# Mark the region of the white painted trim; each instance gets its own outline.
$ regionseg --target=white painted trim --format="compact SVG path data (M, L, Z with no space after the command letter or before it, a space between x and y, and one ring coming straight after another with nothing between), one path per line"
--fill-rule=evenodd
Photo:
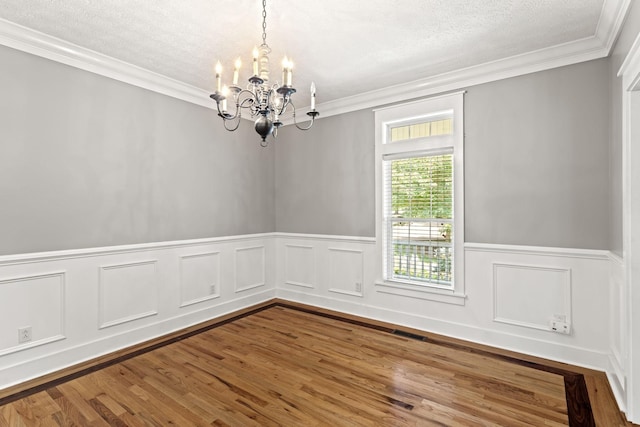
M29 349L62 340L66 339L65 330L65 320L66 306L65 302L66 280L66 270L56 271L39 274L33 274L4 278L0 280L0 286L6 283L11 283L31 280L43 278L58 277L61 279L59 284L60 288L59 292L60 300L60 311L59 326L60 334L29 342L19 344L16 346L7 348L0 351L0 357L16 352Z
M375 111L375 212L376 236L379 240L376 245L376 267L377 284L383 287L381 292L392 293L392 287L403 280L391 278L387 273L390 269L385 238L387 221L384 216L384 163L390 156L411 154L417 156L433 148L441 151L444 147L438 139L436 147L431 147L431 138L415 139L412 144L405 146L387 143L390 125L400 122L411 121L434 114L438 115L445 112L453 118L453 132L447 136L448 146L453 151L453 229L454 273L451 293L457 297L446 302L459 304L462 300L458 297L465 294L464 206L464 90L453 93L396 105L391 108L382 108ZM421 299L443 300L442 292L434 286L426 286L415 289L411 289L411 283L406 281L404 291L400 292L401 287L397 286L396 295L410 296L413 291L418 290ZM431 291L436 295L433 299L423 297Z
M640 247L635 241L639 233L635 230L636 219L640 216L640 212L634 211L633 204L633 196L637 189L638 183L633 181L633 171L638 168L638 154L633 154L632 146L636 146L632 140L632 131L637 134L640 129L640 125L633 118L637 111L632 111L632 96L639 96L638 94L632 95L632 91L638 91L640 82L640 35L637 35L631 48L624 60L618 74L622 81L622 185L623 205L622 214L624 282L627 301L627 314L626 325L621 325L626 336L626 354L620 356L627 361L623 367L626 381L619 405L624 408L623 400L626 404L626 415L628 420L635 423L640 422L640 370L637 365L640 360L640 343L637 337L640 326L640 315L639 308L640 294L637 289L633 272L637 273L640 262L636 253Z
M537 324L498 316L498 268L514 268L523 270L548 271L564 273L564 284L565 302L564 313L567 317L566 321L570 326L572 322L571 287L572 289L571 268L561 268L517 263L493 262L493 321L508 324L546 331L552 331L551 327L548 323L542 324Z
M234 287L235 293L238 293L257 288L266 285L266 250L265 245L254 245L254 246L235 248L234 255ZM238 286L238 254L241 252L255 250L260 248L261 260L261 272L262 276L260 281L245 286L240 288Z
M104 265L99 266L98 287L98 295L99 299L98 308L98 317L99 321L98 328L99 330L130 322L148 317L154 316L158 314L158 310L157 285L158 281L157 272L158 267L157 266L158 260L154 259L152 260L136 261L132 262ZM104 290L105 292L104 275L104 271L126 268L136 266L142 266L145 265L153 265L153 271L156 294L155 295L155 310L151 310L116 319L109 321L105 321L104 304Z
M375 244L376 240L375 237L348 236L336 235L315 234L295 233L289 233L277 232L275 233L271 233L274 237L286 239L307 240L312 240L333 241L331 242L340 241L346 243L352 243Z
M256 239L274 237L277 233L261 233L244 235L213 237L209 238L146 243L101 247L53 251L0 256L0 266L4 266L47 261L54 261L95 256L121 254L133 252L147 251L213 244L231 242L250 241Z
M342 289L336 288L329 288L328 291L334 293L351 296L359 297L359 298L363 297L363 293L362 292L350 291Z
M364 304L360 301L348 301L317 295L305 295L288 289L278 289L278 298L354 315L438 334L521 353L525 352L530 355L597 370L604 370L608 362L608 354L585 348L560 343L549 340L537 339L500 331L447 321L429 316L397 311L382 307ZM420 325L429 325L428 329Z
M0 44L77 68L176 98L208 108L215 109L215 103L209 97L209 93L204 90L100 53L0 18Z
M364 296L363 290L364 270L364 251L359 249L340 248L332 247L328 247L327 250L329 254L329 277L334 277L335 267L333 263L333 259L330 254L332 252L340 252L345 253L360 254L360 277L359 281L356 285L356 289L352 291L344 289L336 288L329 288L328 291L330 292L353 296L362 297Z
M581 40L474 66L413 81L336 100L318 104L317 108L321 113L320 118L361 110L404 101L410 99L425 97L450 91L455 91L472 86L541 71L606 57L610 51L596 37L590 37Z
M284 271L285 275L284 279L284 283L288 285L297 286L310 289L314 289L317 282L317 269L315 259L316 255L314 246L307 245L291 244L284 244L285 251L284 252ZM289 248L293 248L309 250L311 251L314 261L311 267L313 270L312 274L313 278L312 283L308 283L291 280L287 280L286 275L290 261L289 260Z
M101 247L51 251L4 255L0 256L0 266L5 266L48 261L54 261L94 256L111 255L135 252L179 248L183 247L236 242L273 238L335 241L370 244L375 244L375 237L348 236L315 234L270 232L241 235L213 237L209 238L156 242Z
M424 300L440 302L449 304L462 306L465 305L466 295L462 293L456 293L452 290L446 289L441 289L434 286L429 286L413 285L406 282L380 281L375 282L376 292Z
M624 265L624 261L622 257L612 252L609 252L608 254L609 260L622 266Z
M640 57L639 53L640 49L640 34L634 41L628 53L620 67L617 74L617 77L622 77L626 76L626 79L622 81L625 85L624 90L632 90L633 86L630 82L634 81L637 76L640 65Z
M626 390L625 392L626 385L624 382L620 382L621 379L624 380L624 374L621 366L617 362L610 354L609 361L609 365L605 372L616 401L619 407L620 411L625 413L627 412L626 403Z
M465 90L460 90L456 91L448 92L445 94L437 95L428 97L432 101L443 99L447 100L450 97L456 95L463 95L468 92ZM398 106L396 105L385 105L372 109L373 112L392 110ZM419 105L424 101L421 99L417 99L417 100L405 102L402 103L403 106L409 106L417 104ZM425 118L436 117L442 114L440 112L433 113L435 114L428 113L419 117L420 118ZM401 119L400 122L405 121L411 121L411 119ZM443 118L447 117L445 114Z
M595 37L602 42L604 47L607 49L607 56L613 47L621 29L631 2L631 0L604 0L600 17L595 33Z
M519 245L488 244L484 243L467 243L463 244L466 251L488 252L511 253L530 255L561 257L578 258L608 260L610 255L609 250L600 250L550 247L523 246Z
M478 65L340 99L318 104L316 109L321 113L319 119L335 115L426 96L516 76L577 63L608 56L619 32L631 0L605 0L596 31L594 36ZM0 44L156 92L215 110L215 103L209 99L210 92L93 51L0 18ZM291 115L285 115L280 118L286 126L294 123ZM298 115L303 117L307 107L299 109Z
M182 308L195 304L219 298L220 297L221 277L220 257L221 251L208 251L198 253L183 255L179 256L179 277L180 303L179 307ZM183 278L184 266L183 261L186 259L213 256L218 256L216 260L217 268L216 287L215 292L205 296L191 300L185 301L182 296L183 292Z
M133 345L148 341L227 315L231 314L248 307L266 302L276 297L274 289L267 289L259 293L248 295L218 304L143 325L133 326L124 330L86 342L20 361L10 365L0 366L0 376L4 382L0 385L0 389L10 387L50 373L58 371L88 361L94 360L117 349L126 348ZM21 372L28 372L29 376L15 376Z
M44 347L10 356L11 361L0 367L0 375L4 382L1 387L28 380L29 375L39 375L96 357L106 352L131 345L221 315L220 310L234 311L276 296L281 298L384 321L574 364L613 372L610 352L600 350L600 343L571 345L572 341L550 334L548 339L535 331L520 333L514 328L503 328L498 324L489 326L478 323L476 315L485 320L485 314L474 313L478 295L470 292L468 301L464 295L453 295L449 292L426 293L375 282L371 260L375 257L375 238L364 237L282 233L264 233L251 235L125 246L124 256L102 260L90 258L96 255L96 250L84 249L89 265L144 262L150 258L158 258L158 274L169 282L159 285L170 299L161 299L160 314L167 317L148 318L144 321L127 323L126 327L105 329L100 334L84 337L76 335L69 337L64 346L56 344L46 348L49 352L44 355ZM326 270L321 263L317 289L293 288L280 281L284 254L279 249L288 245L304 245L318 247L318 263L328 262L325 249L364 253L363 297L349 293L348 289L338 289L338 293L326 288ZM220 283L223 298L211 305L192 306L192 311L178 308L178 296L173 287L178 277L178 259L213 250L227 255L221 261L226 283ZM233 293L233 251L243 247L264 247L267 253L264 265L266 272L267 287L258 289L251 293ZM479 244L465 244L465 251L473 250L474 245L482 251L519 255L538 255L558 259L561 264L567 257L585 258L586 271L601 271L601 260L621 259L607 251ZM493 258L490 254L476 254L488 276L476 280L491 280L485 268ZM7 269L8 274L19 275L26 270L40 267L23 264ZM471 321L441 313L457 313L469 309L472 313ZM183 249L159 254L146 252L155 247ZM198 247L210 243L222 243L222 249ZM55 259L55 253L47 253L41 260L46 263ZM120 252L99 248L97 253L109 255ZM543 260L534 257L525 264L535 264ZM30 263L28 254L19 256L20 260ZM454 304L449 306L430 303L425 300ZM69 277L81 280L76 273L69 273ZM66 257L73 251L60 251ZM77 268L85 269L84 264L78 264ZM454 306L468 304L467 308ZM88 273L93 277L95 269Z

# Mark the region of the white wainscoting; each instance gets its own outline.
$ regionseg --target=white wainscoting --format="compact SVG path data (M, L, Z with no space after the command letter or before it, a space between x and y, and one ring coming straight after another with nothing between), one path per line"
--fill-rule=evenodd
M316 285L316 275L315 246L299 245L284 243L284 274L283 279L285 285L299 286L313 289Z
M199 303L208 300L220 297L220 286L221 282L220 273L220 251L214 251L180 256L180 275L181 307Z
M480 244L465 244L465 285L464 306L379 287L375 238L277 233L265 234L0 257L0 389L8 386L277 297L316 306L606 371L618 398L625 392L625 303L623 262L605 251ZM570 335L553 332L548 325L551 316L564 316L571 325ZM32 342L18 343L17 329L32 326Z
M237 293L265 286L266 282L266 258L265 245L259 245L237 248L235 250L235 257L234 261L235 269L235 290Z
M144 261L104 266L100 266L99 285L99 329L105 328L140 319L158 314L158 281L156 264L157 260Z
M329 292L362 297L363 295L364 265L364 251L361 249L352 249L336 247L329 247Z
M579 365L605 370L609 362L609 251L476 244L465 244L465 304L458 305L401 292L391 294L386 287L376 286L379 281L374 238L369 238L278 233L276 243L277 258L276 277L277 296L281 298L375 319ZM552 332L550 322L554 317L565 318L572 328L569 335ZM317 272L302 279L302 271ZM290 265L293 259L300 264L294 268ZM292 255L293 248L304 248ZM310 286L300 286L301 280Z
M337 236L277 233L276 244L277 259L276 276L278 295L282 298L328 308L335 310L349 312L348 305L343 305L341 301L358 304L362 304L366 285L374 282L374 239L370 238Z
M627 373L629 348L628 329L629 315L628 310L629 306L628 301L627 288L625 280L625 265L623 259L611 253L610 258L610 285L609 310L609 339L610 353L609 364L606 370L610 384L621 410L626 412L627 392Z
M2 320L0 328L0 356L31 348L64 339L65 275L64 271L25 275L0 279L0 311ZM30 326L32 334L30 341L20 343L17 330Z
M550 330L550 319L556 319L571 324L571 270L567 268L554 268L530 265L494 263L493 268L494 321L543 330Z
M25 381L62 368L266 301L275 297L275 264L274 235L262 234L173 242L7 256L0 257L0 389ZM18 328L32 327L32 341L18 344Z

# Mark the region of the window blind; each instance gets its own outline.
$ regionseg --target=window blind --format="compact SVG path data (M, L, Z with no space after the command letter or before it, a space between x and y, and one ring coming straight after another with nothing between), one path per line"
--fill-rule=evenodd
M449 154L440 154L389 160L384 162L383 178L385 182L384 203L384 214L387 237L386 257L387 261L387 277L449 286L452 280L453 253L452 249L453 225L453 156Z
M451 134L453 129L452 127L453 121L449 116L448 118L436 118L418 123L390 127L390 136L387 142L394 142L428 137L440 135L447 135Z

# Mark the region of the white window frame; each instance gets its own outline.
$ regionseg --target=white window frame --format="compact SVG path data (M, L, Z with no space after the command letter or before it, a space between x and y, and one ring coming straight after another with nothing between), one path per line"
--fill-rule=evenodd
M374 110L375 114L375 157L376 161L375 176L376 198L376 290L380 292L459 305L465 305L464 274L464 163L463 159L464 131L463 111L464 107L464 91L444 95ZM385 241L386 236L383 199L384 195L383 161L441 153L450 150L453 154L453 247L453 277L452 286L445 288L436 285L424 284L417 284L397 279L389 280L385 277L386 266ZM452 134L392 142L388 142L391 127L422 122L432 117L436 118L445 114L453 114Z

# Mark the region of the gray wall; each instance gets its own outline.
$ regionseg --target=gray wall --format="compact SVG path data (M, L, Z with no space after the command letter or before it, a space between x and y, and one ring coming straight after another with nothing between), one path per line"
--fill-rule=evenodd
M42 251L198 238L275 231L273 164L274 148L262 149L250 123L242 123L240 132L228 133L211 110L5 47L0 47L0 134L0 255Z
M214 111L1 46L0 115L3 136L0 145L0 254L5 254L198 238L272 231L363 236L375 235L374 144L374 115L368 110L320 119L308 133L286 126L268 149L261 149L249 122L234 134L224 131ZM608 144L611 67L608 58L467 88L465 99L466 141L466 241L475 242L606 249L622 239L610 236L612 228L621 234L611 216L620 211L621 195L616 196L608 172L621 174Z
M611 205L610 216L611 220L610 229L610 239L609 248L615 253L622 257L623 251L623 217L622 208L623 204L622 185L622 98L623 89L622 79L617 77L617 73L640 30L640 5L636 2L632 2L624 25L612 53L610 63L611 105L610 113L611 127L610 160Z
M609 149L608 145L609 113L608 60L603 59L503 80L469 88L465 98L465 223L465 240L469 242L597 249L608 249L609 205Z
M317 121L310 131L303 132L288 126L282 129L276 142L276 230L282 232L360 236L375 236L374 139L374 117L371 111L360 111L331 117Z
M465 99L465 154L466 242L512 244L595 249L607 249L609 242L609 152L608 141L609 119L609 62L603 59L467 88ZM371 236L375 234L374 143L374 116L372 111L362 111L319 120L312 130L303 134L285 127L276 147L276 230L286 232Z

